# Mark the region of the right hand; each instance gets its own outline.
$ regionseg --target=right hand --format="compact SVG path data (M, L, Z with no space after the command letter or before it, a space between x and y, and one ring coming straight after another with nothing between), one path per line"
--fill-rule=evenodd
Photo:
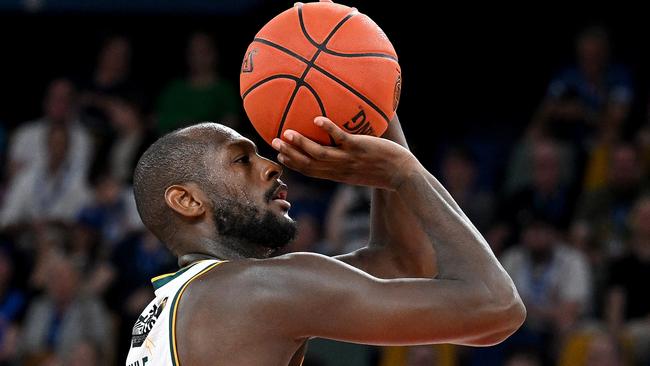
M326 117L317 117L314 122L334 139L336 146L323 146L311 140L294 130L286 130L283 135L285 141L276 138L272 142L272 146L279 152L278 160L288 167L311 177L321 178L356 185L362 185L392 190L396 190L414 169L418 168L419 162L408 150L396 143L382 138L363 135L355 135L344 131Z

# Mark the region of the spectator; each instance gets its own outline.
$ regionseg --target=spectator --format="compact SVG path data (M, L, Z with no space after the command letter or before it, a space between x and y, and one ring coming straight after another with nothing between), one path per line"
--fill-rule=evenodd
M133 171L141 154L145 151L148 146L155 141L156 135L145 124L140 105L135 99L128 97L112 99L106 106L111 128L115 133L114 139L101 146L93 165L93 176L103 171L108 172L121 183L131 183Z
M641 149L644 171L650 172L650 123L649 123L641 129L638 134L638 143Z
M533 213L527 225L522 229L521 244L512 248L505 253L501 263L511 276L527 308L527 319L521 334L528 334L546 354L550 354L552 336L562 334L571 329L581 317L590 310L591 300L591 272L587 261L580 252L565 245L560 240L553 221L537 213Z
M123 185L116 179L108 174L102 174L96 180L94 200L86 206L81 209L78 216L81 222L93 228L99 232L101 238L105 253L110 253L112 248L128 234L134 231L142 229L143 225L138 214L132 189Z
M534 351L522 350L515 350L506 360L504 364L506 366L541 366L542 362L540 358Z
M99 53L95 70L87 82L83 83L80 103L84 114L92 120L91 124L96 133L105 134L109 132L108 117L108 109L112 99L133 92L136 88L131 78L131 45L128 38L121 36L111 36L105 40Z
M539 140L531 145L531 170L532 180L505 200L500 210L499 216L506 224L511 238L518 238L522 218L528 217L533 211L542 214L553 222L558 228L566 228L572 216L576 193L570 179L562 177L563 167L563 157L561 148L556 142L549 140Z
M481 232L484 232L492 222L493 218L493 214L494 198L490 192L479 189L477 182L477 170L476 161L469 150L458 148L448 150L443 159L442 166L442 181L454 199L465 213Z
M61 127L68 131L69 139L69 147L67 151L66 159L74 174L78 174L85 178L92 154L92 141L81 123L77 113L76 92L74 85L67 79L62 78L52 81L49 86L44 101L44 108L45 114L42 118L27 123L21 126L14 132L9 141L8 166L10 179L29 170L35 166L44 165L48 156L47 151L46 136L53 126Z
M634 145L627 144L619 144L613 150L610 157L610 167L608 183L606 187L597 191L584 193L578 206L576 219L572 229L573 242L580 246L585 247L591 242L595 245L594 249L602 258L622 256L624 249L624 239L628 215L635 201L643 189L642 180L644 175L638 153Z
M0 120L0 163L2 166L6 166L5 157L6 157L7 141L7 132L4 126L4 122ZM0 172L0 204L2 201L2 190L4 187L6 171L3 168Z
M72 222L81 208L88 200L89 194L84 175L79 173L78 166L73 165L78 161L70 154L74 141L73 132L64 124L49 124L40 139L32 142L35 148L42 145L46 146L44 153L46 160L41 164L34 165L26 171L15 178L8 190L6 200L0 212L0 227L28 224L35 220L46 221L59 221L65 223Z
M163 91L158 102L158 129L161 134L194 123L205 121L213 121L235 127L237 123L237 116L239 105L238 95L232 85L220 77L217 71L218 61L218 52L211 37L205 33L195 33L190 37L186 55L189 69L189 74L186 79L173 81Z
M98 299L80 293L81 279L81 274L70 259L60 256L51 262L49 269L49 280L45 294L35 300L28 309L23 333L21 338L22 342L21 350L24 363L32 360L49 358L53 355L60 359L67 359L81 341L87 341L96 343L104 354L108 354L112 339L112 332L107 313Z
M297 252L314 252L322 249L321 236L322 238L320 223L316 217L308 212L303 212L293 217L298 223L298 230L295 238L287 247L282 249L282 253Z
M87 341L81 341L74 346L72 352L68 356L63 364L69 366L82 366L95 365L99 366L108 365L108 362L101 357L99 348L91 342Z
M639 364L647 364L650 360L650 303L647 299L648 291L647 279L650 278L650 196L645 195L637 201L630 215L631 234L628 243L629 253L623 257L612 262L609 272L610 283L608 287L605 311L606 318L611 330L618 334L623 333L631 338Z
M326 237L329 246L327 255L336 255L353 251L367 244L369 231L370 219L370 206L372 190L366 187L341 185L335 193L331 201L325 224L326 230Z
M564 140L577 142L585 148L587 141L596 135L601 138L606 135L615 136L619 133L621 126L628 114L633 95L631 76L625 67L611 63L609 35L604 29L597 27L585 29L579 36L576 43L577 65L568 67L552 80L549 86L546 98L533 120L531 127L533 134L543 134Z
M25 304L25 296L22 290L13 286L13 261L7 247L4 246L0 248L0 365L4 365L8 364L15 359L16 345L18 340L19 318L24 310Z
M435 348L429 345L424 345L422 346L416 346L408 347L406 365L404 366L435 366L440 364Z
M610 334L604 333L598 333L591 338L588 344L587 349L585 366L621 366L625 365L624 356L622 346L620 341Z
M117 333L120 340L118 354L120 360L125 359L130 345L132 327L143 308L153 299L153 289L151 283L151 279L167 272L172 272L178 270L174 259L165 246L152 234L148 231L142 231L130 235L117 245L110 260L114 280L108 290L106 297L108 306L118 315L120 320L118 326Z

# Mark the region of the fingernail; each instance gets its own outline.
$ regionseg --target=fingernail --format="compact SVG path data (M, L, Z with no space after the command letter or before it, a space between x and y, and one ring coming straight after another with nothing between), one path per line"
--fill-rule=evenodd
M317 126L321 126L323 125L323 121L321 119L317 118L314 121L314 122Z
M276 138L275 137L272 141L272 145L275 149L279 149L281 147L281 143L280 139Z
M277 156L279 162L284 163L285 158L284 157L282 154L278 154L278 158Z
M293 131L289 130L286 130L284 133L285 138L289 141L292 141L294 137Z

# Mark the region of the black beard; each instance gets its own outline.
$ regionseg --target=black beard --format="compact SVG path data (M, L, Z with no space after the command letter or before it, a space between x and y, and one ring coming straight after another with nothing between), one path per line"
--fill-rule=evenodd
M261 250L270 254L285 246L294 239L297 229L296 222L290 219L279 217L270 211L263 212L259 209L251 205L247 205L235 200L221 198L213 201L214 209L213 214L218 237L223 239L225 245L232 245L232 249L247 257L258 257Z

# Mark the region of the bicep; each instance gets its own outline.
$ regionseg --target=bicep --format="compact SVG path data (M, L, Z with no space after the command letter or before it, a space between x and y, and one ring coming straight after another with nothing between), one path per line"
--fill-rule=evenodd
M292 338L320 337L350 342L380 345L449 342L470 344L494 330L495 317L499 312L485 313L487 308L483 302L484 297L474 291L467 291L463 281L406 278L408 279L381 280L338 261L323 257L308 255L292 256L293 262L285 272L292 277L284 281L272 281L277 284L281 284L271 305L275 314L286 317L285 329Z

